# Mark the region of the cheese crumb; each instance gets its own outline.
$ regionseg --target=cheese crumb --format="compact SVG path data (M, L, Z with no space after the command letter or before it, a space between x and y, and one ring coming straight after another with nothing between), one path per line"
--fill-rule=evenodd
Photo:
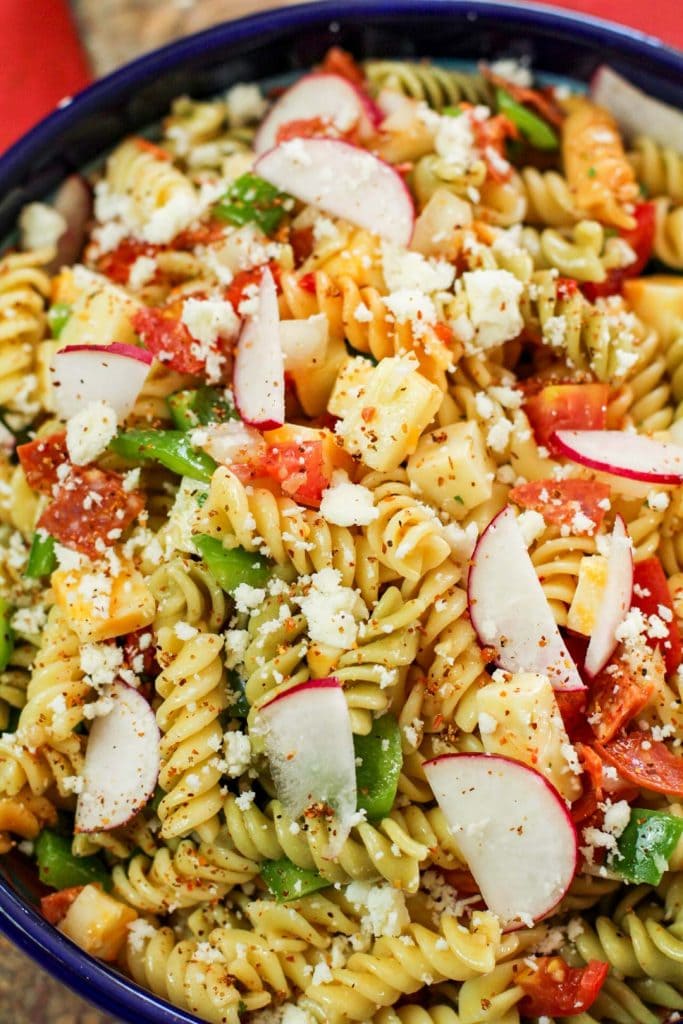
M368 488L350 481L345 471L337 470L333 474L330 486L323 493L319 512L328 523L341 526L366 526L377 518L379 514L378 509L374 507L374 499L373 494Z
M117 432L117 418L114 410L105 400L98 400L90 403L82 410L67 421L66 442L71 462L76 465L85 465L91 462L105 450Z

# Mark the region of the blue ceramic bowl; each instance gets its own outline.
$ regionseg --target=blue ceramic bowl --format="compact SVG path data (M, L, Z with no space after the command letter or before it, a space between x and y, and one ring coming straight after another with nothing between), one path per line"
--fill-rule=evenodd
M124 136L161 118L174 97L184 93L197 97L214 95L234 83L296 72L318 62L330 46L337 44L359 57L434 58L444 60L492 60L502 56L529 57L534 69L587 82L599 64L606 62L649 93L683 109L683 55L646 35L581 15L573 15L538 6L521 7L482 0L333 0L269 12L219 26L143 57L87 89L43 121L0 159L0 239L10 233L23 204L44 196L71 171L87 164ZM38 893L38 884L19 858L0 862L0 929L22 949L63 982L106 1011L132 1024L189 1024L198 1020L144 991L124 977L87 956L44 921L34 907Z

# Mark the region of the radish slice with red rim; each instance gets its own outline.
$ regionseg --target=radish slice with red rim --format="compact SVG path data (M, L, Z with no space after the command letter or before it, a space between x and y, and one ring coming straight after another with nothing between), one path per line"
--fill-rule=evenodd
M407 246L412 236L415 213L412 197L404 181L395 169L366 150L339 140L307 138L295 138L275 147L260 157L255 166L256 173L281 190L334 216L342 218L396 244Z
M236 350L233 381L235 402L242 419L247 423L260 429L270 429L283 425L285 417L284 360L280 338L280 322L276 287L270 270L265 268L262 275L257 300L257 311L247 318L242 328Z
M488 907L507 928L529 926L552 911L567 892L577 870L577 834L565 801L547 779L529 766L499 755L462 753L442 755L423 764L425 774L460 849Z
M277 145L279 129L294 121L315 119L319 118L327 121L342 134L358 126L362 138L370 138L382 117L382 113L370 99L355 85L341 76L333 73L320 72L303 76L278 99L264 119L255 137L254 148L258 155Z
M116 412L119 421L125 419L133 409L153 361L153 355L145 349L126 344L115 343L107 346L95 345L70 346L60 350L53 355L50 366L50 372L55 410L62 419L68 419L94 401L103 400L108 402Z
M497 665L511 672L530 671L547 676L555 690L584 690L584 684L562 638L530 558L514 512L508 507L491 522L480 538L474 550L468 581L468 596L470 617L482 647L493 648Z
M333 858L339 854L349 834L356 811L357 801L355 758L350 715L342 687L335 678L307 681L278 694L259 709L258 716L265 729L265 747L278 796L288 814L295 819L308 809L317 805L327 805L334 812L334 825L326 856Z
M584 664L587 673L592 677L598 674L608 662L617 644L616 630L623 621L631 603L633 584L633 559L632 544L622 517L617 515L614 524L608 556L606 585L598 611L597 618L587 650Z
M683 447L638 434L615 430L562 430L554 433L551 439L555 449L570 460L611 475L653 484L674 485L683 482Z
M83 833L110 830L124 825L142 809L154 792L160 768L159 731L153 710L145 699L136 689L116 681L106 692L112 703L112 709L105 715L94 719L88 738L82 775L83 787L78 797L75 819L75 833Z
M601 65L594 74L590 88L591 99L612 113L624 133L631 139L643 134L663 146L674 148L683 156L683 112L656 99L642 91L607 65Z

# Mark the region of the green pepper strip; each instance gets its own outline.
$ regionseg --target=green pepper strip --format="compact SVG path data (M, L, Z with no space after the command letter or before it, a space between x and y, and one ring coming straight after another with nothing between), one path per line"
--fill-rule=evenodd
M70 305L63 303L57 303L50 308L47 313L47 319L53 337L58 339L67 323L70 318L72 310Z
M263 179L251 173L247 173L238 178L213 208L213 214L218 218L240 226L253 222L267 235L276 231L291 205L291 198Z
M214 577L223 590L232 595L240 584L246 584L253 587L263 587L271 576L271 564L261 557L242 548L226 549L219 539L201 533L193 537L194 544Z
M285 857L279 860L263 863L261 870L261 875L272 895L276 898L277 902L285 902L296 899L330 886L330 882L320 876L317 871L300 868Z
M227 670L227 677L229 693L229 705L227 711L229 717L242 718L247 718L250 710L250 705L246 697L245 687L244 683L238 674L234 669Z
M667 868L670 856L683 835L683 819L665 812L632 807L629 822L617 841L617 852L610 858L609 868L628 881L636 884L645 883L657 886Z
M216 422L224 422L228 420L237 418L237 413L234 408L217 389L208 386L193 390L182 390L169 395L166 399L175 427L180 430L186 430Z
M73 855L71 849L71 840L48 829L42 831L35 843L35 851L39 872L39 878L42 883L59 890L98 882L108 891L112 886L111 877L97 855L80 858Z
M55 542L52 536L42 531L37 531L33 537L25 575L30 578L40 578L50 575L55 569L57 565L57 559L55 551Z
M176 474L209 483L217 465L214 460L206 453L193 447L187 434L178 430L146 430L134 429L119 434L110 442L109 449L127 459L134 461L155 460Z
M369 819L380 819L388 815L394 803L403 762L400 733L397 721L392 715L387 714L374 721L371 732L366 735L354 735L354 743L357 767L356 776L358 797L357 804L359 810L365 810Z
M0 598L0 671L2 671L7 667L14 648L14 634L10 622L12 609L7 600Z
M514 100L512 96L503 89L499 88L495 91L498 111L506 115L518 128L531 145L538 149L545 150L556 150L559 146L559 140L555 131L543 120L526 107Z

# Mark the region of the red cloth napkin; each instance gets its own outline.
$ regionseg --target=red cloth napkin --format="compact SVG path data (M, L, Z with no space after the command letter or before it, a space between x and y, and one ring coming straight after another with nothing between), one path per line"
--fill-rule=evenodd
M0 38L2 42L3 59L0 63L0 89L5 115L0 122L0 152L41 118L51 111L61 99L74 93L89 82L90 72L69 11L67 0L0 0ZM683 18L681 14L681 0L603 0L555 0L555 5L610 19L658 36L670 44L683 48Z

